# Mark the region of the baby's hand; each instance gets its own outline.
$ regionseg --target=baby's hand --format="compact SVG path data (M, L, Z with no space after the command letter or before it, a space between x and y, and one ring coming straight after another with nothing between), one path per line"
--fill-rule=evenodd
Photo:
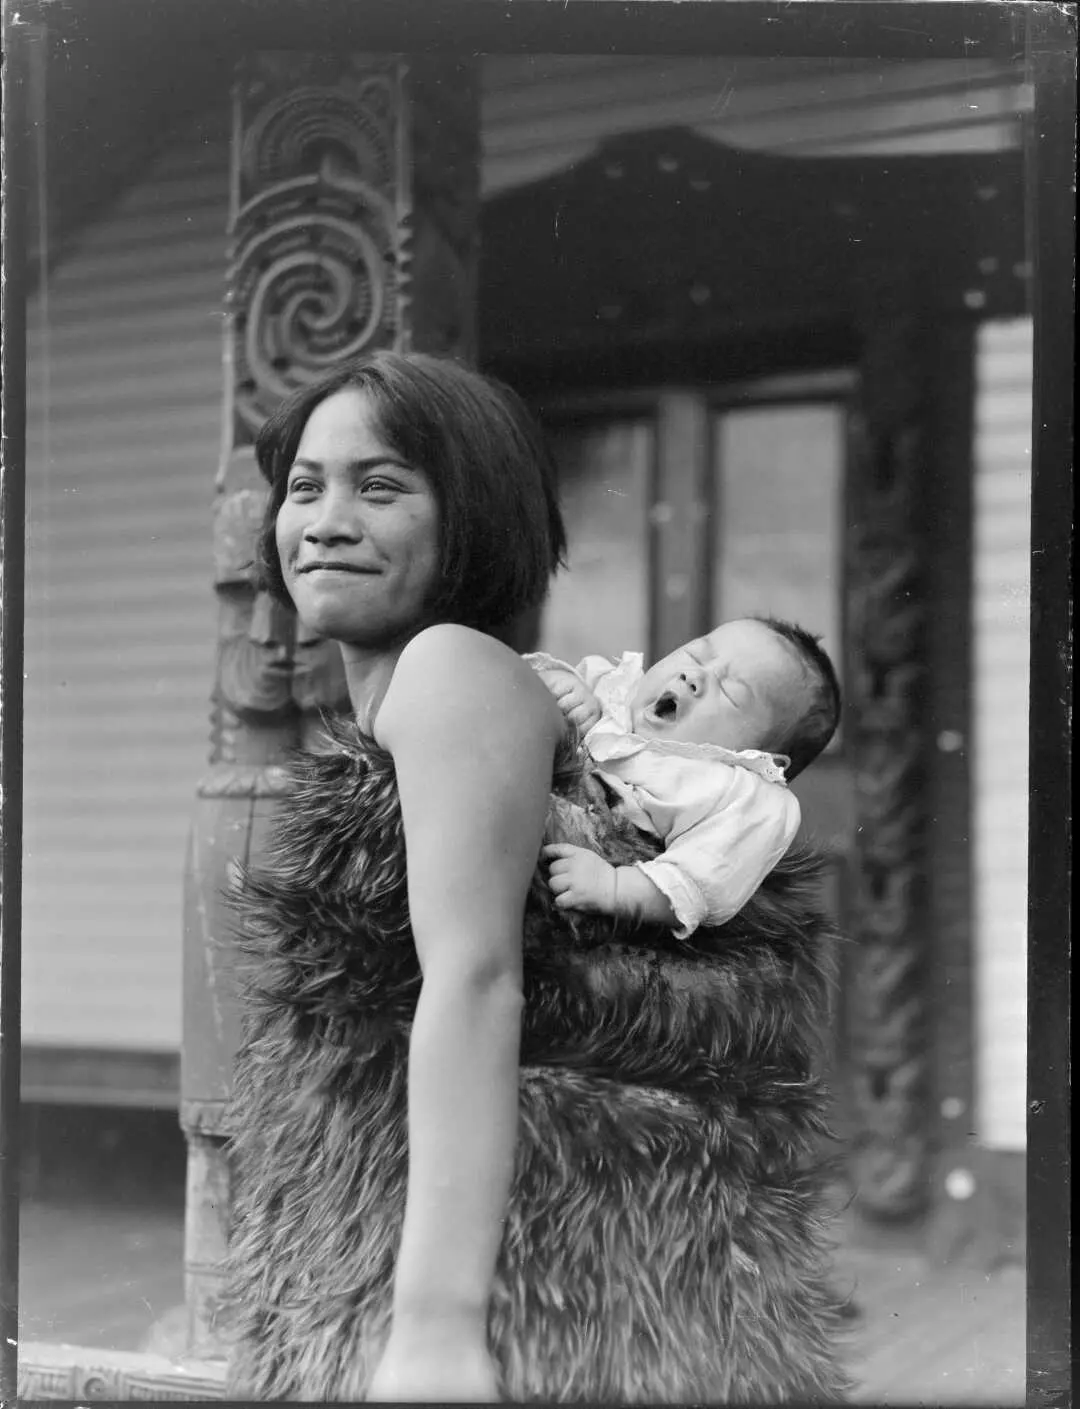
M545 846L542 855L550 864L548 886L556 896L555 907L611 915L615 913L616 891L616 879L615 868L593 852L572 845L559 843Z
M601 718L601 707L594 693L575 675L567 671L544 671L542 677L566 718L576 725L583 735Z

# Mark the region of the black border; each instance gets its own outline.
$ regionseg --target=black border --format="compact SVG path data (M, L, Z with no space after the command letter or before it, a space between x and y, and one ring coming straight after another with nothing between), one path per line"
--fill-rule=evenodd
M1073 7L1071 32L1032 14L1028 54L1036 89L1028 149L1028 203L1033 261L1034 366L1029 777L1031 793L1029 843L1027 1243L1028 1273L1027 1403L1053 1409L1070 1403L1071 1361L1070 1267L1069 943L1071 911L1071 761L1073 460L1075 296L1075 245L1076 15Z
M32 25L15 26L5 0L3 47L3 277L0 281L0 388L3 392L0 419L0 802L0 1403L14 1402L17 1384L19 1233L18 1166L19 1161L22 793L22 752L25 477L25 322L26 195L28 190L28 46L43 37Z
M343 35L355 36L355 48L392 51L482 53L622 53L690 55L713 52L735 56L903 58L1021 58L1029 40L1033 15L1052 42L1067 29L1068 16L1055 0L791 0L195 0L25 0L20 13L78 35L81 14L93 13L98 24L107 16L119 36L126 21L136 19L148 29L182 12L185 26L206 36L207 53L229 57L243 49L339 49Z
M1029 1274L1028 1403L1050 1407L1068 1403L1070 1367L1068 1017L1071 821L1070 752L1073 331L1073 216L1076 8L1044 0L922 0L784 0L365 0L179 0L188 21L220 55L254 44L261 48L334 47L352 30L358 48L420 51L698 53L805 57L980 58L1028 56L1037 97L1028 158L1033 228L1036 398L1032 523L1031 768L1029 998ZM2 1009L0 1092L0 1399L13 1398L17 1241L19 894L21 863L21 754L24 482L26 87L28 49L41 23L78 26L79 6L123 20L122 0L4 0L4 109L3 472L0 481L3 636L2 789ZM142 0L143 10L164 16L178 0Z
M904 0L787 0L686 0L671 5L660 0L448 0L363 0L363 47L484 52L607 52L697 54L715 49L732 54L814 57L844 53L865 57L926 58L956 56L973 58L1022 53L1025 37L1024 4L953 0L934 0L933 7ZM233 0L224 27L229 39L249 44L255 31L260 48L334 47L351 25L359 29L357 0L305 0L302 31L299 35L295 0ZM195 9L209 5L208 22L214 9L213 0L192 0Z

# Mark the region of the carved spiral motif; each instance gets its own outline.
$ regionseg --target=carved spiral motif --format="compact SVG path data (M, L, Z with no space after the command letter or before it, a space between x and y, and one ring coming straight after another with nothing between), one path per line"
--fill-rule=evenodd
M394 306L387 293L394 251L392 230L383 201L354 181L347 187L324 172L290 181L254 199L238 216L230 306L235 332L236 412L252 434L282 398L342 360L390 340Z
M393 65L329 56L308 58L303 82L277 70L267 55L240 95L241 128L228 302L232 335L234 434L237 444L250 440L268 414L286 396L342 360L394 341L397 320L392 275L396 256L396 115Z
M75 1398L80 1399L99 1399L112 1398L116 1393L118 1377L116 1373L96 1368L76 1370L75 1377Z
M381 74L354 82L344 89L323 85L307 85L289 89L250 116L243 135L240 156L240 175L246 191L262 189L317 166L326 152L333 151L352 171L378 190L388 189L393 178L393 107L390 80Z

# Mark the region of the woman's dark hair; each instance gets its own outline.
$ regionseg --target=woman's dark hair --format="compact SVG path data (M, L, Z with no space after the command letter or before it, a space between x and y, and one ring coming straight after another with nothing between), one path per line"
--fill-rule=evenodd
M258 542L256 569L260 585L278 600L290 604L276 545L276 518L285 496L288 475L307 421L318 405L338 391L354 388L368 396L377 430L390 449L428 476L440 510L441 561L438 586L429 605L434 617L498 635L518 615L545 599L551 575L563 562L567 542L557 497L554 466L537 424L517 394L504 385L448 359L422 354L381 351L343 365L289 397L264 424L254 446L259 468L272 486Z
M839 723L841 711L841 690L835 669L829 657L820 644L820 639L793 623L775 617L763 616L754 619L769 627L795 651L812 679L811 701L808 707L774 746L775 751L786 754L791 761L786 771L787 780L792 780L820 755L833 736Z

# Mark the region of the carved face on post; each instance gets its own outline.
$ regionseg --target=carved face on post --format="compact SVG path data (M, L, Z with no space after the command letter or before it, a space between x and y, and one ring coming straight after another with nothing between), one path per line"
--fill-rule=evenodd
M302 711L316 711L326 709L337 713L348 709L350 703L346 676L340 648L336 642L326 640L306 628L298 621L293 659L292 696L297 707Z
M276 714L292 706L291 676L294 650L295 624L291 613L265 592L257 592L252 603L250 622L246 633L225 638L221 643L219 685L222 696L233 709L243 713Z
M348 387L329 396L313 410L301 436L276 521L276 542L284 581L306 631L340 642L344 648L383 649L405 641L426 623L440 565L439 507L430 479L384 443L365 393Z

